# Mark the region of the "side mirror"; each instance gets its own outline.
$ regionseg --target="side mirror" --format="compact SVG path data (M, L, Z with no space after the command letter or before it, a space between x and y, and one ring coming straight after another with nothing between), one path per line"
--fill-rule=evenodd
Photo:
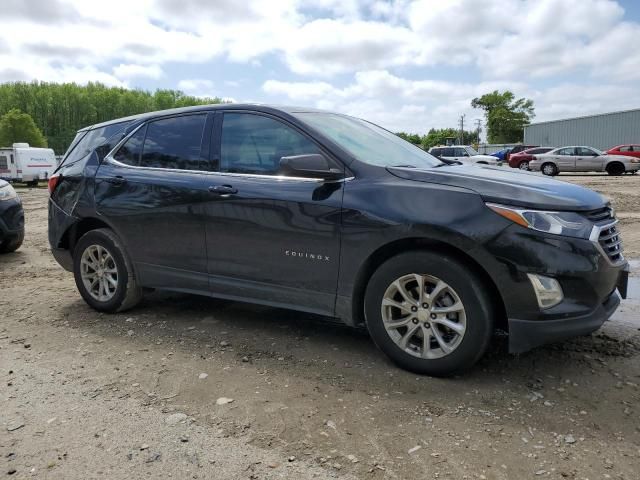
M279 163L282 170L286 175L308 178L314 178L323 179L327 181L334 181L344 178L343 172L335 168L331 168L327 159L322 154L302 154L304 155L286 156L281 158Z

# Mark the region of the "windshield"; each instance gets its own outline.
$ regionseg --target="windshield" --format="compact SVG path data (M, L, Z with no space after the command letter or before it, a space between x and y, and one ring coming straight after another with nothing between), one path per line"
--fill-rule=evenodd
M442 162L430 154L390 132L363 120L338 114L310 112L296 114L296 116L316 129L352 155L358 160L369 164L383 167L394 166L401 166L421 168L430 168L442 164Z
M467 146L465 148L468 154L471 156L479 155L479 151L478 153L473 147ZM505 151L503 150L499 151L501 152Z

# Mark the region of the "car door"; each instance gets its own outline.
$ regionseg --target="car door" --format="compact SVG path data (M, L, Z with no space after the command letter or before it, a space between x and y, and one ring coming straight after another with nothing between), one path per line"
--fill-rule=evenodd
M97 211L114 229L123 241L143 285L187 291L208 292L207 260L205 236L204 207L209 196L206 172L211 170L209 155L209 144L213 115L201 113L168 117L148 122L139 127L113 154L106 157L98 169L95 179L95 195Z
M334 167L344 172L344 166L332 158L306 135L281 119L261 113L225 111L216 121L214 158L219 159L219 173L209 178L209 187L212 191L206 210L206 227L210 288L215 295L236 299L245 299L275 306L284 306L327 315L334 313L339 262L341 213L344 181L328 183L314 178L300 178L284 175L279 165L281 157L319 153L330 159Z
M564 172L571 172L575 171L575 162L576 158L575 153L575 147L569 147L558 150L553 156L559 171Z
M575 171L580 172L599 171L603 171L604 165L603 157L596 151L586 147L576 147L576 164Z

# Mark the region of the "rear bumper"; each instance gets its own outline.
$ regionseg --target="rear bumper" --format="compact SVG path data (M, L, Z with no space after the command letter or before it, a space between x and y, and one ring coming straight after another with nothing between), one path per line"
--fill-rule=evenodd
M522 353L541 345L568 339L574 337L588 334L600 328L613 314L620 303L620 298L615 290L607 299L592 312L586 315L572 317L554 320L535 321L531 320L509 319L509 353Z

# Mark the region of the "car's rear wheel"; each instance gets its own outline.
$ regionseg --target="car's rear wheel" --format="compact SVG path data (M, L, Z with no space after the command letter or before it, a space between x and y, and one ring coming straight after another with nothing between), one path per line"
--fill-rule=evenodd
M16 251L22 244L24 239L24 229L18 235L7 238L0 242L0 254L9 253Z
M107 312L117 312L129 309L136 305L142 297L142 290L137 284L131 264L119 238L110 229L97 229L89 232L82 236L76 245L73 257L75 283L84 300L92 307L97 310Z
M529 169L529 163L528 161L524 161L520 163L518 167L521 171L522 170L528 171Z
M414 251L395 256L380 266L371 277L365 293L365 316L368 329L375 343L388 357L401 367L416 373L438 376L449 376L472 366L484 353L489 343L493 329L493 319L491 303L482 284L470 270L453 257L421 251Z
M617 176L621 175L625 173L625 167L622 163L618 162L613 162L608 165L607 164L606 170L608 174L613 176Z
M541 166L541 170L544 175L553 176L557 175L558 173L558 168L552 163L546 163Z

